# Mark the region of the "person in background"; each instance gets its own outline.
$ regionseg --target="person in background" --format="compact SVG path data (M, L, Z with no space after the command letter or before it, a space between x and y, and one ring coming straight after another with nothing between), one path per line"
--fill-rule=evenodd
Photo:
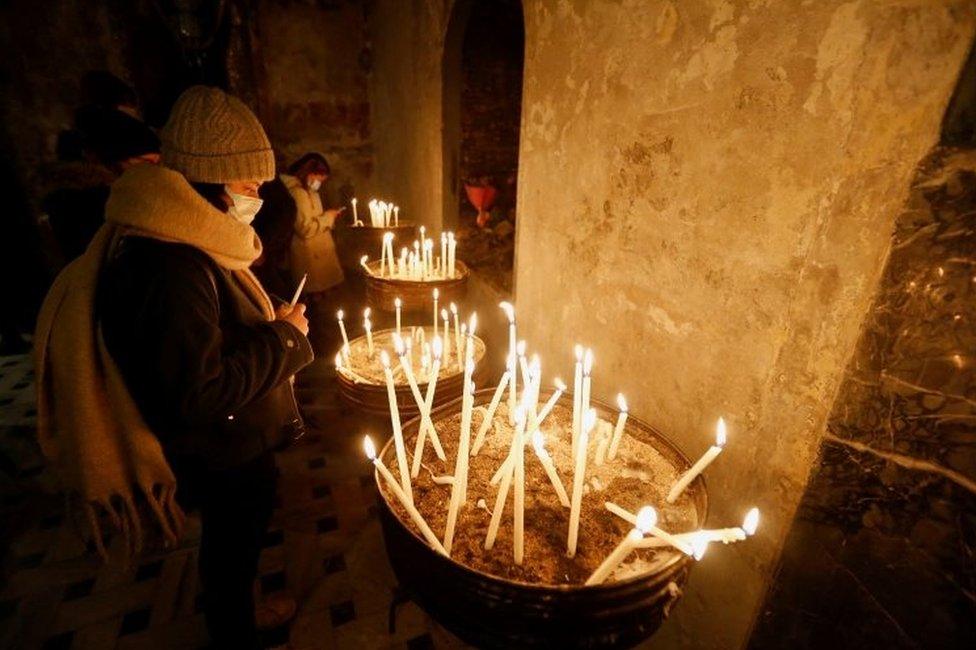
M338 258L332 233L336 221L345 208L324 210L319 192L330 175L330 167L323 155L316 153L307 153L289 166L289 174L282 174L281 179L296 203L294 234L291 243L291 271L293 282L299 282L306 272L308 276L305 291L311 294L319 294L341 283L344 277Z
M241 101L215 88L197 86L187 89L176 102L163 132L162 164L129 167L113 185L106 209L106 222L83 255L57 278L42 308L35 337L38 378L38 430L42 449L58 470L66 490L82 496L96 547L107 557L94 507L106 509L130 548L138 549L145 530L158 530L170 544L178 543L184 508L199 509L202 523L199 562L206 622L215 648L261 648L256 628L279 625L295 614L295 600L283 597L256 612L253 591L262 542L272 514L277 477L273 453L303 433L290 378L313 360L304 305L275 309L249 268L263 251L251 223L261 204L257 191L261 183L274 177L274 160L269 141L256 117Z
M92 70L85 73L81 80L81 89L82 105L118 110L136 119L142 120L137 93L129 84L117 76L105 70Z
M290 247L295 232L296 202L279 176L262 185L259 191L263 204L255 219L253 225L263 244L263 252L252 268L266 290L280 301L286 300L295 287L290 278Z
M111 184L123 172L134 165L160 162L160 141L154 132L142 122L113 108L103 108L90 105L77 110L75 118L75 130L61 132L58 143L59 164L49 166L42 174L49 188L41 202L41 207L48 221L64 262L70 261L81 254L104 222L104 211ZM77 157L79 146L82 154L82 160L71 160Z

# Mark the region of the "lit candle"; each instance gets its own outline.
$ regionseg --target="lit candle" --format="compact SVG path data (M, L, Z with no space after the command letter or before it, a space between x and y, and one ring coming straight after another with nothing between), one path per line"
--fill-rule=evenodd
M346 330L344 324L344 312L341 308L336 314L341 334L343 341L343 348L344 350L349 348L349 341Z
M442 232L440 240L441 238L440 262L442 266L441 270L443 275L446 276L447 248L447 240L446 233Z
M462 417L452 490L445 531L444 544L445 548L450 555L457 518L461 505L466 501L466 489L468 466L470 431L470 408L464 408L469 402L473 402L473 396L474 388L473 384L465 383L465 389L462 394Z
M590 576L586 581L585 585L594 585L603 583L616 568L621 564L647 532L656 524L657 515L653 508L644 507L639 512L636 518L635 526Z
M680 495L687 487L721 452L726 442L726 426L723 418L719 417L716 427L716 440L714 445L709 448L706 452L675 484L671 489L666 499L668 503L674 503Z
M496 538L513 473L508 471L504 476L499 487L484 546L486 550L491 550ZM526 415L524 409L517 407L515 414L516 425L512 439L512 448L510 455L514 454L515 445L522 445L522 437L526 423Z
M432 292L433 298L433 335L436 337L438 334L438 318L439 314L438 305L439 293L439 289L435 287Z
M436 550L444 555L448 554L441 543L413 504L412 500L397 482L391 473L377 456L375 446L368 434L364 439L364 449L367 456L377 469L389 488L397 498L428 543Z
M455 347L455 354L457 355L459 362L459 370L461 367L461 357L462 353L461 338L461 331L459 325L459 313L456 304L452 302L450 305L450 309L452 316L454 325Z
M608 451L608 459L613 460L617 453L628 415L628 406L625 397L621 394L617 394L617 401L620 411L618 417L610 443Z
M523 392L527 386L528 388L529 380L529 373L528 362L526 358L526 341L522 340L517 343L516 349L523 386Z
M575 556L577 546L582 494L585 477L586 460L589 432L596 422L596 414L595 410L588 410L584 416L582 427L578 441L575 462L570 518L567 539L567 556L571 558Z
M448 272L450 278L454 278L456 273L456 241L453 231L448 234L448 255L449 259L448 264Z
M572 458L576 458L576 451L579 434L581 428L582 414L581 406L582 386L582 369L583 349L581 345L577 344L573 347L576 360L575 364L574 373L573 408L572 431Z
M358 222L357 201L357 197L353 197L351 200L353 215L354 219L353 220L353 226Z
M464 364L464 342L466 339L467 324L462 322L460 332L461 338L461 342L459 342L456 354L458 367L459 372L463 370Z
M394 225L398 227L399 223L399 209L400 209L398 205L395 205L393 209L394 215Z
M444 357L445 366L449 364L451 349L451 343L450 322L447 309L441 308L441 316L443 321Z
M364 311L364 328L367 336L368 352L369 357L372 358L374 354L374 350L370 316L371 308L367 307Z
M511 370L506 370L498 384L492 398L488 408L485 412L484 417L476 435L475 440L471 448L471 455L476 456L484 441L487 433L493 423L494 414L500 402L510 378Z
M391 232L385 232L383 240L383 254L388 263L388 273L391 278L394 271L394 252L392 243L394 239L394 234Z
M396 333L399 337L401 334L401 319L402 301L398 296L395 301L396 325Z
M571 507L570 501L564 486L557 473L553 462L544 445L544 438L542 432L537 429L532 436L532 441L534 450L548 477L556 492L561 504L565 507Z
M387 236L391 233L384 233L383 238L381 245L381 261L379 274L381 278L384 276L386 263L387 253Z
M649 548L653 546L672 546L688 555L695 555L695 549L691 540L698 532L682 535L673 535L662 530L655 525L647 530L647 534L653 535L660 541L653 543L649 540L642 540L638 545L643 548ZM618 505L611 502L605 502L605 508L612 513L633 524L638 520L636 516Z
M586 414L590 408L590 397L592 382L591 372L592 374L593 357L592 350L587 348L583 357L581 398L581 413Z
M342 353L336 353L334 360L334 364L337 371L342 371Z
M513 372L509 382L509 397L508 401L509 417L509 422L514 422L514 415L517 399L517 376L515 370L517 367L517 351L515 310L512 304L508 302L502 302L498 305L505 313L509 322L509 342L508 361L507 366L513 369Z
M368 259L368 255L363 255L360 259L360 264L367 274L368 275L372 273L367 263Z
M393 377L390 367L390 359L386 350L381 350L381 361L385 375L393 434L401 486L406 497L412 506L413 500L411 483L400 420Z

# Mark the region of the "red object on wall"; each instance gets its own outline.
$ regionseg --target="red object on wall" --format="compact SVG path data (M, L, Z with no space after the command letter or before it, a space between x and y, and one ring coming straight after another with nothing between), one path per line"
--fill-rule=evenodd
M495 201L498 191L494 186L488 185L474 185L465 183L465 190L469 202L478 210L477 225L483 228L487 223L490 216L489 212Z

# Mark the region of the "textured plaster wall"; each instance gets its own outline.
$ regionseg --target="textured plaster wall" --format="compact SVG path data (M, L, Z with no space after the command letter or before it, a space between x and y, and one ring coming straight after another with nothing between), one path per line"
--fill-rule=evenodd
M373 165L367 75L366 45L367 31L362 3L350 0L328 3L312 3L293 0L277 0L257 4L258 34L264 69L264 120L271 139L287 164L309 151L319 151L328 157L333 170L327 190L332 201L345 201L355 193L365 196L374 190L371 180Z
M451 0L376 0L370 4L369 31L373 46L373 59L369 90L374 140L376 144L376 175L374 184L377 194L395 201L402 207L402 217L439 229L443 219L442 178L441 62L444 38L450 13Z
M722 413L730 423L729 447L708 475L713 525L736 522L750 504L764 512L762 531L747 544L714 549L694 571L685 596L656 640L660 647L736 648L745 643L812 463L836 389L882 267L894 219L904 200L914 165L937 139L940 120L973 35L973 2L887 2L639 1L526 0L526 59L519 181L516 288L522 333L540 350L549 370L567 372L575 340L595 347L595 396L610 399L619 389L629 397L633 412L667 432L693 457L711 442L715 418Z

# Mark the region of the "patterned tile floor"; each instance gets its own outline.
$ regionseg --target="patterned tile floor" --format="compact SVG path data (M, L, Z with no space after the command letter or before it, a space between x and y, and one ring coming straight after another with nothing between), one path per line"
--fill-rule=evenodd
M200 611L196 570L199 524L191 525L181 546L171 552L143 557L134 567L104 566L86 552L50 483L34 438L32 371L28 357L0 358L0 530L0 550L3 560L0 576L0 649L41 648L48 650L175 648L207 647L208 640ZM382 433L385 423L366 420L339 403L326 355L298 376L298 395L311 432L299 444L279 455L280 482L277 507L260 562L260 589L266 593L286 589L300 600L299 614L290 626L267 635L266 647L319 648L456 648L464 645L433 622L419 607L409 602L396 608L395 631L389 632L389 620L395 580L387 562L375 510L376 491L359 445L365 427ZM333 313L336 302L356 295L354 286L317 304L314 314ZM312 340L319 352L330 349L335 343L325 333Z

